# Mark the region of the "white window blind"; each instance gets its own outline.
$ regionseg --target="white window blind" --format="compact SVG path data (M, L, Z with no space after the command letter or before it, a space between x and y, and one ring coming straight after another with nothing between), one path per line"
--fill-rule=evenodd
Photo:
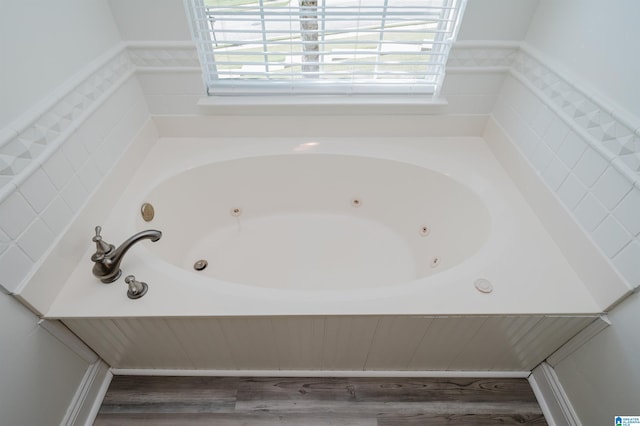
M447 56L458 29L466 0L185 0L203 69L204 79L210 95L241 94L415 94L437 95L443 81Z

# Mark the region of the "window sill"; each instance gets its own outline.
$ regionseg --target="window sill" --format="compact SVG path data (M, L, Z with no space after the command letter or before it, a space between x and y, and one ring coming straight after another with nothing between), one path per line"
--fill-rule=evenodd
M369 114L429 114L442 113L449 103L443 98L436 99L418 96L382 95L332 96L306 95L296 95L294 96L208 96L199 100L198 105L203 113L230 114L281 114L285 113L306 114L323 114L327 115L346 114L358 115Z

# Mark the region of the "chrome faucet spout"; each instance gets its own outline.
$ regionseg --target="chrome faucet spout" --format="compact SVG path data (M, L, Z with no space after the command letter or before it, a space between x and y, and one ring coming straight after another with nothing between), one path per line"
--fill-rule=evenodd
M161 238L162 234L160 230L146 230L135 234L122 243L118 248L114 248L114 246L104 242L100 234L101 228L96 226L96 235L93 239L97 246L97 252L90 258L94 263L93 274L104 283L110 283L116 281L121 275L120 265L127 251L134 245L140 241L147 239L155 242Z

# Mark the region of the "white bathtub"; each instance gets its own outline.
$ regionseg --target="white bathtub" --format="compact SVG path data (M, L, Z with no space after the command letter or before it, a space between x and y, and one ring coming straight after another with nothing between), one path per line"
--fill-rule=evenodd
M600 309L481 138L397 139L159 139L126 188L103 227L103 238L116 245L136 232L150 228L162 230L163 238L155 243L144 241L129 251L122 263L123 276L132 274L149 285L149 292L139 300L128 300L123 279L104 285L92 276L90 230L86 254L45 316L62 320L115 368L257 369L388 369L529 370L596 318ZM142 220L139 209L144 202L153 204L156 216L150 223ZM474 284L480 279L490 282L492 292L480 292ZM208 268L197 272L192 266L199 259L208 260ZM445 347L436 358L419 353Z
M122 263L123 275L133 274L150 285L149 295L137 301L127 301L121 278L116 284L103 285L91 275L91 262L81 263L50 310L49 316L158 315L188 316L215 315L391 314L565 314L598 312L598 307L481 138L405 139L395 140L249 139L161 139L148 155L103 226L104 239L116 245L139 230L154 228L164 232L158 243L146 241L131 249ZM142 221L140 207L145 201L155 206L155 218L150 222ZM477 279L486 279L494 286L491 293L481 293L473 286ZM210 265L200 272L192 267L198 259L206 259ZM87 257L93 251L88 234Z

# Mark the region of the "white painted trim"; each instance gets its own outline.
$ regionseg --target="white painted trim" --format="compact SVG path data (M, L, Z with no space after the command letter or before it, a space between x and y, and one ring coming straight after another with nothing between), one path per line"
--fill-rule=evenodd
M411 105L441 107L448 105L448 102L443 98L434 99L428 96L415 95L411 96L389 95L366 95L360 96L338 95L331 96L317 95L294 95L290 96L213 96L203 97L198 101L198 105L204 107L233 105L234 106L254 106L259 105L263 106L282 105L309 106L326 106L331 107L337 105L362 105L367 106L373 104L391 106L402 106Z
M93 399L92 403L84 420L83 426L92 426L98 413L103 401L105 395L108 389L110 384L113 377L113 373L107 369L102 381L101 380L100 385L96 390L95 396Z
M400 370L394 371L372 370L194 370L172 369L111 369L114 375L170 376L210 376L233 377L411 377L436 378L526 378L530 375L530 371L488 371L484 370L476 371L459 370L443 371L408 371Z
M480 49L489 48L509 48L518 49L521 45L521 41L507 40L461 40L453 42L452 48L482 48Z
M88 346L72 332L58 320L39 319L38 324L67 347L73 352L89 364L93 364L99 361L98 355Z
M546 362L552 367L555 367L556 365L581 347L597 334L612 324L606 315L604 314L595 320L562 346L555 352L547 358Z
M532 371L529 381L541 407L549 425L566 426L583 426L580 421L553 368L545 361Z
M196 51L196 46L195 42L191 41L182 40L177 41L165 40L161 41L155 40L139 41L127 41L123 42L127 48L154 49L175 48L183 48L185 49L190 48Z
M98 360L89 367L75 393L64 417L60 424L61 426L92 425L110 382L113 376L109 370L108 366L102 360Z
M538 403L542 411L548 426L558 426L554 418L551 408L547 402L545 395L536 379L532 373L528 378L528 381L530 385Z

